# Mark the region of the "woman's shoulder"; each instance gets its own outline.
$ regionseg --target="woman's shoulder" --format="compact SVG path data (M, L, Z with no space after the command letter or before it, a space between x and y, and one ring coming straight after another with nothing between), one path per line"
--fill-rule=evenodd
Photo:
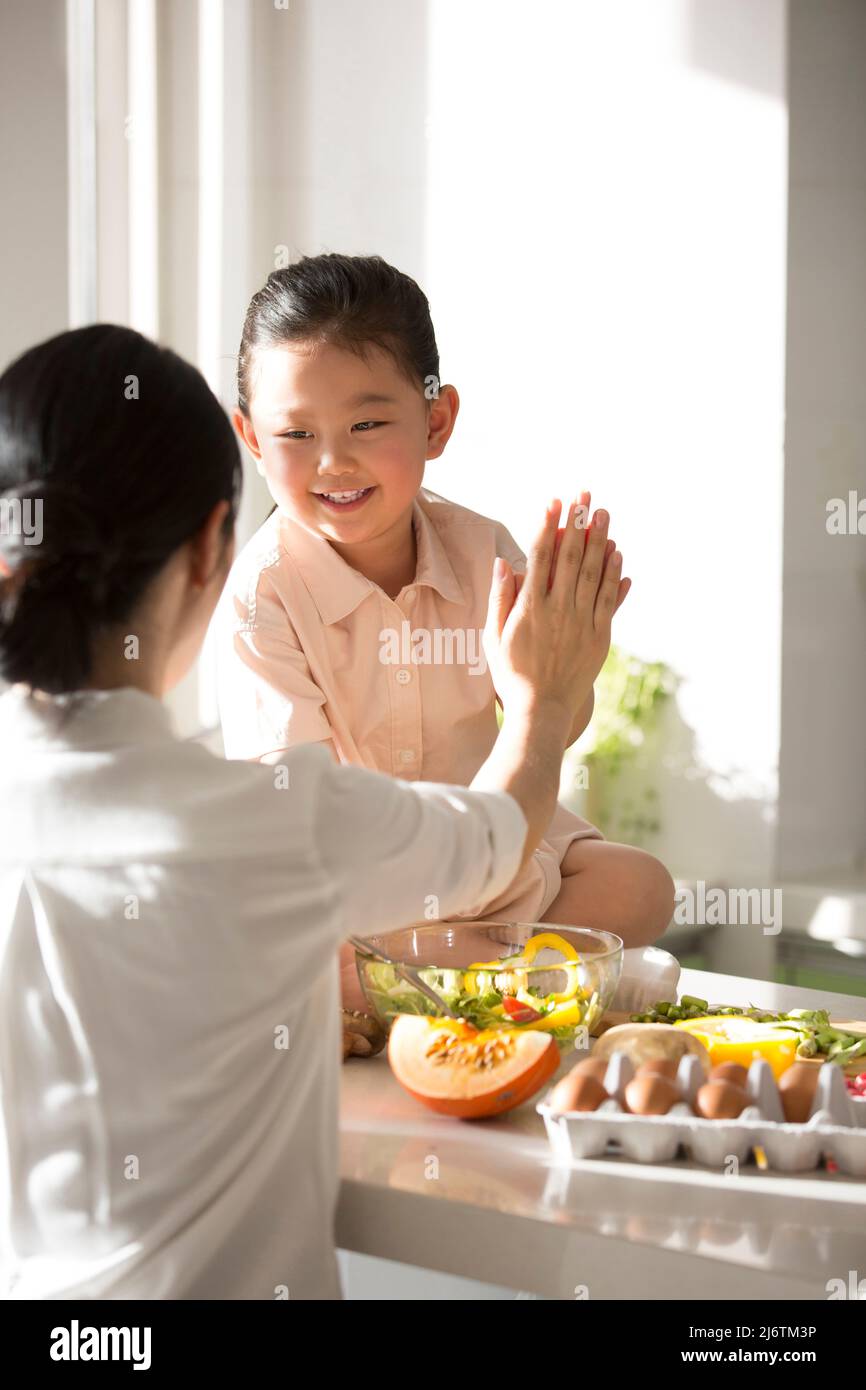
M262 764L255 760L227 759L203 746L192 747L188 743L179 745L185 755L178 758L186 773L178 778L177 794L188 819L197 826L190 838L191 844L207 843L211 852L234 858L249 858L273 852L285 854L288 830L302 839L313 827L309 809L317 804L320 786L329 779L335 765L333 757L323 743L300 744L286 751L282 764Z

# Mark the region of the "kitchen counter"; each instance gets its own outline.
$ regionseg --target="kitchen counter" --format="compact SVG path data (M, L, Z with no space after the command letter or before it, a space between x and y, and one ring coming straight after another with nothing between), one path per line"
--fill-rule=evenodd
M820 1171L786 1175L744 1164L736 1176L681 1160L662 1165L642 1165L618 1158L587 1160L574 1170L554 1166L543 1123L533 1108L545 1089L520 1109L491 1121L460 1122L424 1109L396 1084L384 1054L372 1060L354 1059L343 1065L341 1108L341 1188L335 1237L340 1248L504 1286L531 1296L556 1299L825 1299L830 1278L866 1288L866 1181ZM841 1020L862 1017L864 999L694 970L682 970L678 990L713 1002L754 1003L767 1008L822 1007ZM557 1076L573 1065L574 1054L568 1053Z

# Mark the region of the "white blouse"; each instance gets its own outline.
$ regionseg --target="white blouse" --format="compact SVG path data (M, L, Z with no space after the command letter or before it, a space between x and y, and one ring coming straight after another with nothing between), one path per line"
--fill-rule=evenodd
M528 822L508 794L397 780L364 769L337 765L323 745L291 749L282 769L221 759L174 736L168 711L157 699L132 688L40 700L15 687L0 698L0 1193L0 1293L13 1298L331 1299L341 1297L332 1230L338 1183L337 1111L341 1037L336 947L350 933L366 934L422 921L434 894L442 918L505 889L518 869Z

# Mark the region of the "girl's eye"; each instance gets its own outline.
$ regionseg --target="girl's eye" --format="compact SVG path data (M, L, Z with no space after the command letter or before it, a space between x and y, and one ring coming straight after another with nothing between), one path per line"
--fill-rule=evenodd
M308 438L312 437L309 431L297 430L292 430L275 436L279 438L288 438L293 439L304 438Z
M359 422L352 428L354 428L363 432L368 432L373 429L386 423L387 422L377 421L372 421Z

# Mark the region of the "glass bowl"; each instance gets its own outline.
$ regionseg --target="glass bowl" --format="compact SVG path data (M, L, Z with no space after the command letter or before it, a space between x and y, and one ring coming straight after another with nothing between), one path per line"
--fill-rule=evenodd
M373 948L419 970L421 977L454 1011L480 1028L517 1027L547 1031L564 1047L573 1046L579 1033L584 1040L613 1000L622 968L623 940L610 932L546 923L502 921L429 922L365 938ZM397 973L393 967L356 948L356 967L363 992L371 1010L386 1029L400 1013L436 1015L433 1002ZM565 951L546 941L532 939L553 936L564 944Z

